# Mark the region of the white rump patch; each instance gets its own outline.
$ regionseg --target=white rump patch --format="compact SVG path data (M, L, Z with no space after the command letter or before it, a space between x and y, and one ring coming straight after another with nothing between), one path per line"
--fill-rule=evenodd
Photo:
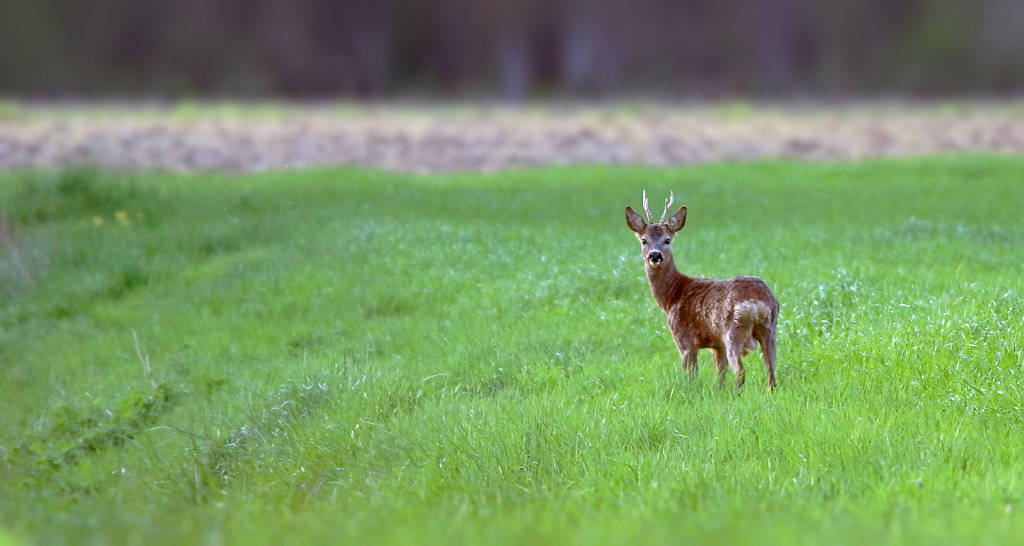
M736 321L741 324L756 324L768 322L770 318L770 310L766 304L758 302L747 301L737 304L734 309Z

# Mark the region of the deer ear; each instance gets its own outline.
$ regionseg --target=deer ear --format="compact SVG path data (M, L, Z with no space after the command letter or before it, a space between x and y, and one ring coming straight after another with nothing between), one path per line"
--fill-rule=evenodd
M677 232L681 230L685 224L687 209L684 205L680 210L669 219L667 223L667 228L673 232Z
M641 233L645 228L646 224L642 217L631 208L627 206L625 212L627 223L631 230L637 233Z

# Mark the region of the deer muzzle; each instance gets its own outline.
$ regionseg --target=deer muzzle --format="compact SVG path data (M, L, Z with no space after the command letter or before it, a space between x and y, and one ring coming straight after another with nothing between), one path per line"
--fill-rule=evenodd
M664 258L662 252L658 250L651 250L648 254L647 259L650 264L654 266L660 265Z

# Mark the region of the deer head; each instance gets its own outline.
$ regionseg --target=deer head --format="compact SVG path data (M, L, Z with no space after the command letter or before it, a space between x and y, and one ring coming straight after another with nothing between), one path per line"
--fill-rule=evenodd
M631 230L635 232L642 245L642 251L646 267L653 269L659 269L665 263L674 264L670 245L677 232L681 230L685 223L687 209L683 205L666 223L665 218L674 199L674 195L670 192L670 198L666 200L664 211L658 223L653 222L648 206L646 191L643 193L643 204L647 217L647 221L630 207L626 207L625 211L627 223Z

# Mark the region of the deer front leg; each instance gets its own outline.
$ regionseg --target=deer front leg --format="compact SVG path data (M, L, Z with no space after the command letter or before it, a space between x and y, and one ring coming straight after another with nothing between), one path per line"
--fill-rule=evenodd
M698 375L698 364L697 349L692 349L681 353L683 360L684 373L691 379L695 379Z
M675 340L683 362L683 369L685 374L692 379L696 378L698 373L698 368L697 347L681 332L673 332L674 341Z
M726 372L728 367L728 360L726 354L726 350L723 348L711 348L714 358L720 388L724 388L726 376Z

